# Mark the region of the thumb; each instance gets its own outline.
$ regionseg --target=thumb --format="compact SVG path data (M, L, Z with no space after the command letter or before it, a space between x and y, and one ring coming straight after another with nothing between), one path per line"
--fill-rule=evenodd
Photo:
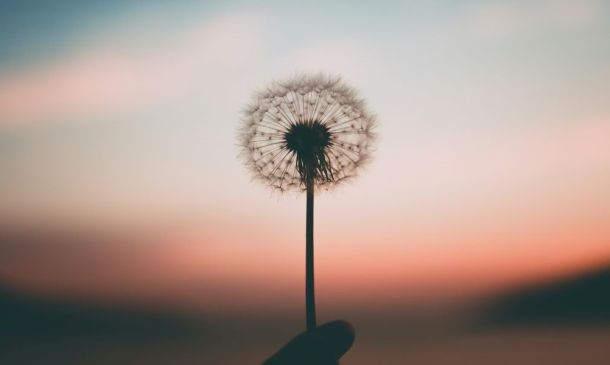
M333 321L320 326L313 331L305 332L296 337L287 344L274 355L262 364L265 365L282 365L286 364L297 365L329 365L338 364L338 359L346 353L352 345L355 337L353 328L348 322L342 321Z

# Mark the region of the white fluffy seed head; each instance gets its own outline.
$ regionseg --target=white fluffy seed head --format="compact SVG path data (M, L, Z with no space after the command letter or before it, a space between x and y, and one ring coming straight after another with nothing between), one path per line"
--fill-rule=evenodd
M252 103L245 108L239 135L239 144L242 148L241 154L247 166L251 168L255 177L279 191L304 191L308 180L312 181L316 188L327 189L356 176L360 168L369 160L375 138L375 116L368 111L363 100L359 98L356 91L345 84L340 77L330 77L322 75L308 76L302 75L283 82L274 82L266 89L255 94ZM295 137L304 139L295 145Z

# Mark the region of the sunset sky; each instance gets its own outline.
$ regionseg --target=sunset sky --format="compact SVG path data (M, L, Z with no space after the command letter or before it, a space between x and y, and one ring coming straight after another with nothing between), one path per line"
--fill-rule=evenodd
M316 279L320 303L395 303L427 298L463 296L514 283L557 275L610 261L610 3L601 0L342 2L247 2L61 1L3 1L0 5L0 225L4 231L28 235L28 240L0 242L0 279L13 286L52 293L131 298L170 297L210 307L302 305L304 271L305 196L274 193L251 178L239 158L236 134L242 111L254 92L272 81L306 71L339 74L359 91L379 118L378 141L373 163L352 183L319 195L316 201ZM281 299L269 304L269 293Z

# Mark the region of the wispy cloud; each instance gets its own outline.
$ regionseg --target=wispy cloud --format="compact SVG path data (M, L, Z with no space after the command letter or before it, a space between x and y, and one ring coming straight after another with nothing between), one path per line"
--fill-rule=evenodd
M194 80L220 84L223 76L230 76L237 69L245 67L260 54L264 40L264 21L260 16L249 14L232 14L218 17L177 33L174 37L161 43L153 51L139 52L119 47L70 55L61 62L33 71L25 71L21 73L0 75L0 119L3 124L20 124L54 120L71 120L98 114L118 112L146 106L166 98L171 97L193 87Z
M604 115L552 126L523 127L501 133L480 131L457 135L453 133L437 133L421 136L419 140L403 147L400 160L409 167L408 176L417 176L408 183L412 190L424 192L434 190L436 194L471 202L478 200L488 192L507 194L523 194L525 190L533 193L542 186L549 188L560 187L570 179L557 179L556 176L581 176L580 183L584 183L586 179L595 179L598 173L605 170L610 163L610 116ZM396 162L383 159L379 163L392 164ZM395 184L403 184L407 179L406 175ZM389 174L390 168L385 168L384 172ZM384 176L389 181L391 176Z

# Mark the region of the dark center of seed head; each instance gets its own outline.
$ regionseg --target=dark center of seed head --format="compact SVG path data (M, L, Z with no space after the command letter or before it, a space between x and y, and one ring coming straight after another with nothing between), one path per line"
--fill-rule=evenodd
M329 179L332 175L329 168L329 164L325 155L325 149L331 142L331 134L328 128L319 122L304 122L293 124L285 135L285 141L287 149L293 152L296 156L297 168L301 176L305 180L314 179L320 176Z
M299 157L306 159L312 158L319 154L324 152L325 147L329 145L330 141L330 133L327 127L318 122L314 122L310 123L302 123L294 124L285 135L285 139L287 148L295 153Z

